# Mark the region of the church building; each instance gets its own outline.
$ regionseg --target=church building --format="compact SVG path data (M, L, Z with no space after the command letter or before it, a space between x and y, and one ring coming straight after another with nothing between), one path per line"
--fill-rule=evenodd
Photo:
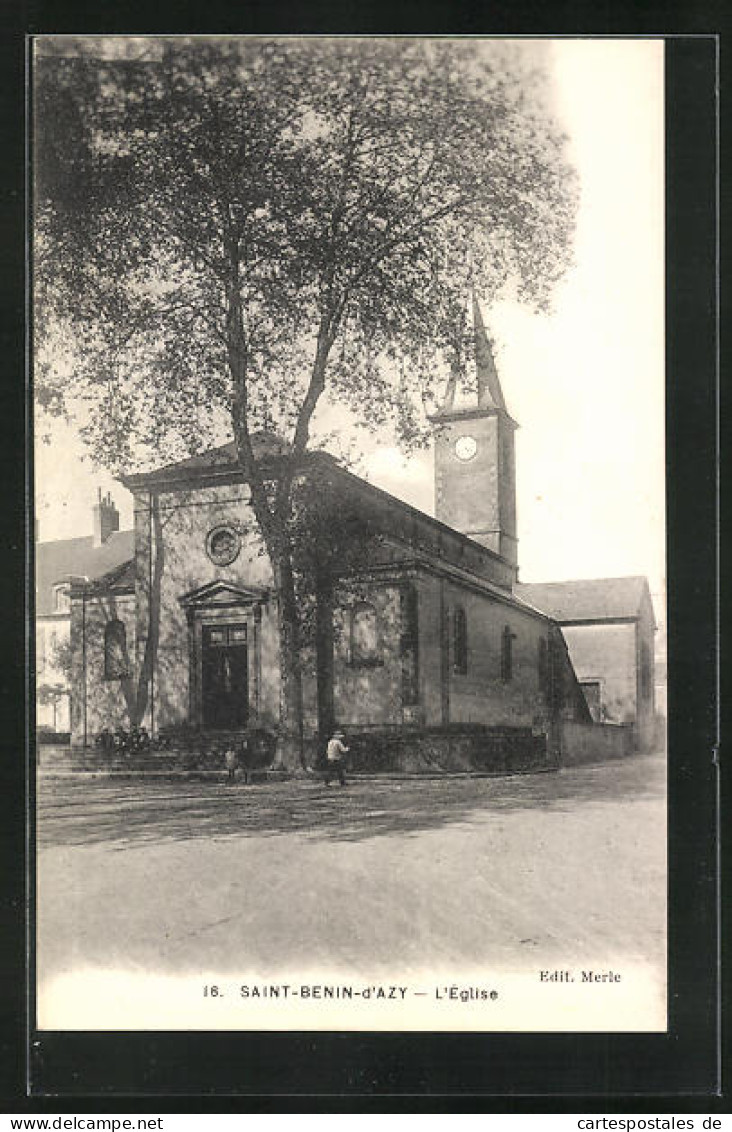
M588 747L611 756L628 752L632 729L594 722L558 622L518 587L514 434L517 427L506 408L488 336L475 303L475 379L469 390L454 377L433 419L436 513L433 518L347 471L323 451L304 456L297 478L329 514L331 537L321 539L314 576L329 583L313 582L303 658L304 756L313 765L335 725L347 732L355 769L503 771L546 768L582 758ZM71 586L72 743L90 747L101 729L142 723L148 731L216 750L221 741L254 733L277 735L279 693L277 593L252 510L248 488L230 444L150 472L127 476L123 481L134 496L134 554L103 577ZM267 478L276 479L283 445L274 435L261 433L254 438Z

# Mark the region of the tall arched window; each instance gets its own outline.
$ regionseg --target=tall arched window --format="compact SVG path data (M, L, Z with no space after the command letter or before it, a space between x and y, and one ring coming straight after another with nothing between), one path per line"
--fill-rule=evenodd
M375 607L367 602L360 602L353 606L351 613L350 640L350 656L352 665L370 665L377 664L380 658L379 647L377 613Z
M107 680L121 679L129 675L129 668L125 626L120 620L115 619L108 622L105 628L104 639L104 675Z
M460 606L456 606L453 613L453 669L456 675L467 675L468 667L468 648L467 625L465 610Z
M501 677L504 682L510 682L513 677L513 640L514 636L509 626L505 626L502 633L501 650Z

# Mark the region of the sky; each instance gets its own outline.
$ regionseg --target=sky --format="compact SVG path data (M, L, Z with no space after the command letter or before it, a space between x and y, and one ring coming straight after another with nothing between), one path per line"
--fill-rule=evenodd
M496 362L508 410L520 426L516 436L517 498L520 578L523 582L647 574L659 613L665 569L664 426L664 220L663 43L657 40L553 40L550 45L558 113L569 140L569 155L579 172L581 192L574 266L557 291L552 314L538 316L510 301L483 307L484 319L494 342ZM122 528L132 526L132 498L112 476L92 466L71 429L57 427L51 444L36 444L36 511L41 541L89 534L97 487L110 491L121 513ZM405 459L387 438L369 438L344 418L344 430L363 452L359 471L375 484L433 514L432 452Z

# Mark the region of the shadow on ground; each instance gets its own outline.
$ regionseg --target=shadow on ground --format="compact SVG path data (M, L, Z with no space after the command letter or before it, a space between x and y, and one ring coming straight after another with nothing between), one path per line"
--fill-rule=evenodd
M185 781L164 783L141 779L119 780L64 779L44 781L39 788L37 838L40 846L112 843L119 849L172 840L211 839L296 833L308 837L353 841L414 833L522 810L572 810L590 805L663 798L666 760L656 754L592 767L568 768L558 772L500 778L409 780L352 780L346 789L334 786L327 790L319 780L251 785Z

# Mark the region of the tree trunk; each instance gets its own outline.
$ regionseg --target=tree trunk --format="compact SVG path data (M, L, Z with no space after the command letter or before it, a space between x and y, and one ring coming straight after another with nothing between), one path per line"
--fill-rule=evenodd
M151 520L149 534L150 543L147 580L143 580L143 591L147 601L147 621L144 651L138 671L129 655L126 641L124 659L128 675L121 680L121 686L125 701L130 727L134 729L141 726L149 706L151 710L151 732L155 728L154 705L151 701L154 691L153 684L159 644L161 608L161 590L165 559L163 536L163 528L158 495L151 494L150 501ZM117 617L116 606L107 606L106 615L108 621Z
M280 663L280 715L275 767L297 772L307 770L304 747L304 733L302 671L299 624L293 574L291 564L286 555L282 555L279 561L273 562L273 569L278 596L279 659Z
M274 767L298 773L305 770L302 672L300 624L292 560L292 548L287 535L287 514L270 509L262 479L251 456L250 442L246 437L246 445L250 453L245 469L252 495L252 504L265 545L272 569L277 602L277 618L279 643L280 693L279 701L280 716Z
M151 514L151 528L150 535L154 543L149 579L148 608L149 624L142 665L138 680L134 726L139 727L149 705L151 714L151 732L155 729L154 707L154 683L160 635L161 603L162 580L165 563L165 552L163 536L163 526L158 493L153 493L150 498Z
M275 500L269 501L262 471L254 452L248 427L247 377L247 346L240 291L238 242L233 236L229 242L231 277L229 281L226 336L229 366L233 382L232 421L239 463L250 487L252 505L271 562L278 602L280 681L280 719L274 766L294 772L305 771L302 669L300 620L294 579L292 549L287 527L292 517L292 486L298 463L307 445L309 423L324 386L325 367L335 332L331 316L321 325L311 381L297 420L290 457L290 466L281 469Z
M321 758L335 723L334 712L334 680L333 615L333 583L329 567L321 564L316 572L316 598L315 621L317 699L319 749Z

